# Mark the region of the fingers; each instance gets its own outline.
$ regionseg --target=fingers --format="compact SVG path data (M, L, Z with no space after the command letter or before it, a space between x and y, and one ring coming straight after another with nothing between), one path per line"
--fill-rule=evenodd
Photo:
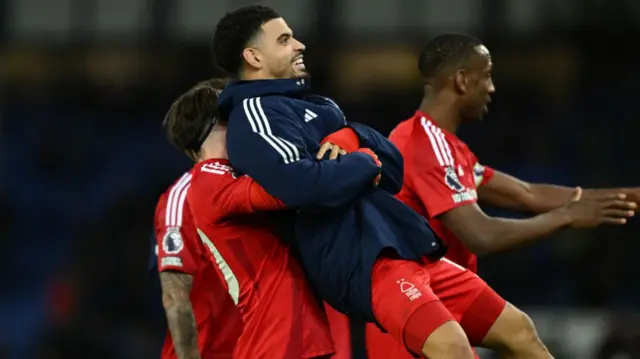
M329 142L325 142L327 143L322 144L316 156L316 159L320 160L323 158L327 151L329 151L333 146L334 145Z
M625 218L614 218L604 217L606 218L602 218L601 223L605 224L616 225L623 225L627 223L627 219Z
M618 200L622 200L626 199L626 195L621 193L608 193L610 194L605 194L598 197L597 199L600 201L607 201Z
M341 148L335 145L334 145L331 150L330 156L329 159L332 160L333 160L337 159L340 154L340 153L342 150Z
M336 160L339 156L348 154L347 152L337 145L333 144L329 142L324 142L326 143L322 144L316 156L316 159L321 160L323 159L325 155L329 152L329 160Z
M604 216L608 217L623 218L629 218L634 216L636 212L629 210L609 209L607 209L603 211Z
M618 209L635 210L637 207L636 203L620 200L611 200L603 203L602 206L604 208Z

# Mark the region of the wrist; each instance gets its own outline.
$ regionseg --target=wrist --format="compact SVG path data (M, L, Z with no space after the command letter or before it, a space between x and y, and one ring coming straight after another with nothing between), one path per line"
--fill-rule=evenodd
M554 215L562 226L563 227L571 226L574 222L574 220L569 210L569 206L564 206L547 213Z
M596 189L582 189L582 192L581 199L590 199L595 198L598 194L598 190Z

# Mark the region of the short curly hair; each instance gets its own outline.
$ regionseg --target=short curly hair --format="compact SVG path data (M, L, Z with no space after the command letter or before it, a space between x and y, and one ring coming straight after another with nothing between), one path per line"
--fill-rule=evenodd
M199 151L200 147L218 118L219 114L217 109L218 103L218 95L228 83L228 79L221 79L217 78L200 82L179 97L171 106L163 122L163 129L170 143L179 150L194 160L196 155Z
M435 37L429 41L420 54L418 61L418 68L423 78L429 78L439 75L442 70L452 67L459 66L464 66L470 55L474 53L476 47L483 44L481 41L471 36L460 34L442 34Z
M226 14L217 24L213 39L213 48L214 58L217 66L229 74L237 77L243 63L242 54L245 48L260 30L262 25L271 20L282 17L277 12L268 7L260 5L248 5L240 8Z

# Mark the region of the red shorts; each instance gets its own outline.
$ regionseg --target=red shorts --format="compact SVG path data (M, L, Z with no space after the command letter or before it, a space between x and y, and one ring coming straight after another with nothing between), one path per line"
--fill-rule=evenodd
M367 324L366 341L368 355L370 359L411 357L406 348L415 353L420 353L422 346L432 332L446 322L455 320L460 323L472 344L479 344L506 306L506 302L474 273L446 259L420 264L415 262L390 258L381 258L375 264L372 273L372 307L378 323L390 334L383 334L374 324Z
M331 358L332 359L352 359L352 354L350 325L349 318L335 309L325 302L324 306L330 329L335 351Z

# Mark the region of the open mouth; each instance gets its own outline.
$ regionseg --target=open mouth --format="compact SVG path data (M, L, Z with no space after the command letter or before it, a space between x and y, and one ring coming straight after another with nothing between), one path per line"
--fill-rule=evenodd
M302 56L298 56L293 62L293 65L296 69L304 71L305 70L305 66L304 61Z

